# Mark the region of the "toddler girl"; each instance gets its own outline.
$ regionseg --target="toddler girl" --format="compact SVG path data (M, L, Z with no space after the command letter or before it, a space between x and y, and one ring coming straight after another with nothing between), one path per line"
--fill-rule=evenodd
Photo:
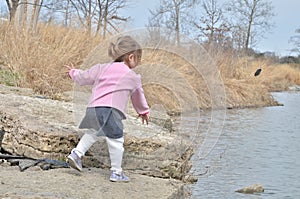
M80 85L92 85L92 92L87 107L85 116L78 128L89 129L90 133L85 133L80 140L77 146L71 152L67 159L68 162L72 168L82 171L82 164L81 160L86 152L97 140L99 136L104 135L108 146L109 153L111 164L111 172L110 181L119 181L128 182L130 179L122 172L123 145L124 141L122 120L126 118L125 111L129 96L130 96L134 108L142 119L142 123L148 124L149 118L149 107L146 101L142 87L140 76L131 70L137 66L141 61L142 51L141 47L131 36L123 36L118 38L115 43L111 43L107 54L113 59L112 63L94 65L89 69L85 70L75 69L72 64L66 66L68 74L73 81Z

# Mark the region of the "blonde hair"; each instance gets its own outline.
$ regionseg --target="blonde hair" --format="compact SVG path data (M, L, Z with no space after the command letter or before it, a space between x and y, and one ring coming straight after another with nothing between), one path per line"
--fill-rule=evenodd
M115 43L110 43L110 45L108 51L108 55L116 62L122 62L127 60L128 56L128 55L133 54L135 55L135 59L139 62L141 61L142 51L140 44L131 37L129 36L122 36L118 38Z

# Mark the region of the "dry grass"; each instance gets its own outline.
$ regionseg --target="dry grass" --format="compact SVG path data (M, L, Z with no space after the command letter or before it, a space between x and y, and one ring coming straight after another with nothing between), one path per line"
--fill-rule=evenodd
M267 87L269 91L281 91L286 90L291 86L296 85L300 85L300 69L287 64L283 64L281 65L272 65L265 67L265 71L262 75L261 80L262 78L261 83Z
M49 96L55 99L62 92L70 88L71 84L66 79L67 77L65 71L64 65L71 62L76 65L80 64L85 56L92 50L99 39L97 38L92 38L84 33L83 31L48 25L40 25L38 33L35 33L10 26L1 26L0 33L0 39L1 43L0 48L1 58L6 64L9 70L19 74L20 77L15 84L22 87L29 87L34 89L37 93Z
M178 53L178 54L169 52L165 50L145 50L143 57L143 63L142 67L138 67L136 71L142 75L143 81L146 85L144 88L148 100L150 105L161 104L170 112L190 111L200 107L206 109L211 107L212 101L210 98L209 89L203 76L204 74L192 64L185 60L183 54ZM199 64L203 64L203 62L199 62Z
M161 104L170 112L193 110L200 107L204 109L209 108L215 103L212 92L219 92L209 85L223 84L226 91L226 107L233 107L274 105L275 103L270 95L269 91L284 90L290 86L296 84L300 85L300 67L285 65L276 65L268 60L259 60L248 57L235 55L229 52L214 52L211 58L217 66L222 82L214 82L218 74L211 71L211 60L196 54L196 67L181 56L185 52L173 53L169 51L144 49L142 65L135 70L142 75L145 93L150 105ZM38 33L33 33L1 24L0 29L0 57L6 66L0 70L1 83L32 88L38 93L57 99L65 91L72 90L72 82L68 80L63 65L71 62L84 68L89 67L93 64L107 60L106 43L99 46L100 38L92 37L77 29L67 29L63 27L48 25L40 25ZM262 68L262 74L254 78L254 73L257 68ZM192 56L193 51L187 52ZM99 53L104 54L99 57Z
M227 101L227 107L231 108L244 107L253 107L270 106L277 105L277 104L271 96L266 87L260 84L258 84L255 81L251 82L244 80L242 80L228 79L225 84L226 89Z
M287 90L289 86L296 85L300 85L299 78L300 72L300 68L290 65L276 65L272 60L266 59L256 59L252 57L242 56L222 52L215 54L215 60L223 77L226 90L227 103L227 107L239 107L262 106L268 106L277 104L272 97L270 93L272 91L282 91ZM259 76L254 76L254 72L261 67L262 71Z

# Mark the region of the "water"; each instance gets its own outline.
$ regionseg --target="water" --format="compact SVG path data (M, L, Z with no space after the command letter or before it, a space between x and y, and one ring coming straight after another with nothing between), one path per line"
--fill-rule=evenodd
M300 97L300 93L290 92L286 93L274 93L274 98L279 102L284 104L284 106L269 107L252 109L231 110L227 110L224 126L217 143L209 154L205 158L194 157L194 173L199 176L198 182L192 186L192 198L244 198L248 199L257 198L300 198ZM264 193L254 194L243 194L234 192L239 189L253 184L258 183L262 184L265 189ZM219 120L221 126L223 121Z

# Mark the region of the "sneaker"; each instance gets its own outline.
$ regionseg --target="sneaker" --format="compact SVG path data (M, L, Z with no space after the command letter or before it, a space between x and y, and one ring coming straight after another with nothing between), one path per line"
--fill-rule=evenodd
M67 158L67 162L69 163L70 167L71 167L79 171L82 171L82 161L80 157L73 151L72 151L70 155Z
M121 174L116 173L118 172L112 171L110 178L110 181L115 182L128 182L130 181L129 177L127 177L122 171Z

